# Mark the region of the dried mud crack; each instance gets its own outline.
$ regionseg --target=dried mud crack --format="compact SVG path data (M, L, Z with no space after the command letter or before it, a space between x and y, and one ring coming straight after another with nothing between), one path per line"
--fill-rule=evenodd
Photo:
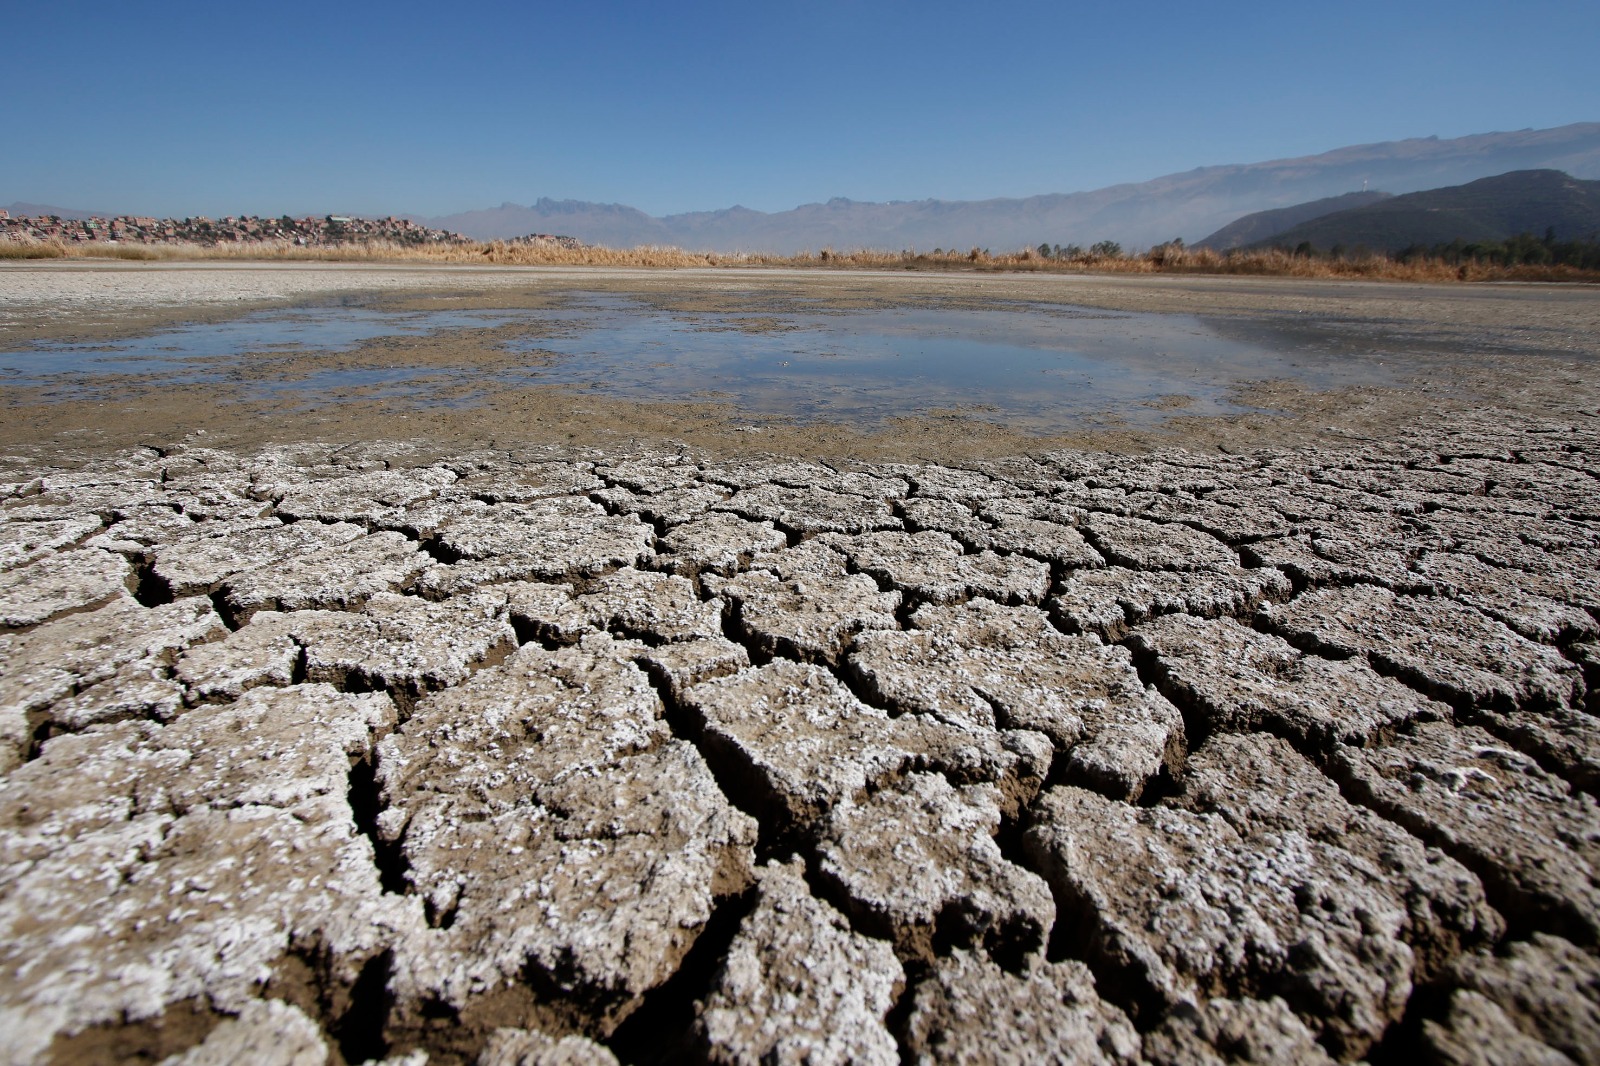
M1059 1061L1197 1066L1234 1062L1600 1062L1600 418L1547 421L1492 412L1435 416L1378 443L1223 454L1055 452L952 466L721 458L687 449L496 448L455 454L403 442L212 449L189 444L85 455L19 450L0 458L0 1057L10 1062L538 1063Z

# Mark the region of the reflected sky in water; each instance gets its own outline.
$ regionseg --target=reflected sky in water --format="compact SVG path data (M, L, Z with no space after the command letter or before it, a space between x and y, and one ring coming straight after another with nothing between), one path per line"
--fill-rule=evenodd
M870 423L898 417L955 411L1035 432L1061 432L1094 417L1154 424L1172 413L1215 414L1245 410L1230 399L1236 385L1267 379L1291 379L1314 388L1390 382L1395 361L1379 352L1337 352L1310 339L1188 315L1130 314L1020 303L986 310L899 308L867 311L742 314L665 312L618 295L580 294L564 310L392 311L339 307L256 312L225 322L187 325L98 346L41 342L24 351L0 352L0 384L47 386L64 397L110 375L142 384L232 383L246 396L298 395L311 405L336 391L380 388L385 396L470 404L497 387L554 386L638 401L713 402L752 417ZM451 331L497 329L494 359L451 363ZM423 356L414 349L378 350L384 338L431 337L441 341ZM376 353L383 365L349 365L349 359ZM330 365L317 368L317 353L328 353Z

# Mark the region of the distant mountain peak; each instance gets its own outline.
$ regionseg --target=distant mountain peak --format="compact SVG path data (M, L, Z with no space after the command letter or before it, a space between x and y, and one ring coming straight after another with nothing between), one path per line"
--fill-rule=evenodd
M1524 233L1542 237L1548 231L1558 240L1595 239L1600 232L1600 181L1583 181L1553 168L1515 170L1459 184L1392 197L1311 218L1252 243L1296 248L1303 243L1324 251L1337 245L1394 253L1410 247L1428 248L1460 240L1468 243L1503 240Z
M1510 171L1549 168L1584 178L1600 178L1600 123L1583 123L1550 129L1479 134L1447 140L1433 136L1339 148L1317 155L1233 165L1207 166L1144 181L1083 192L965 201L931 199L886 203L859 202L840 196L783 211L763 212L737 207L653 217L627 205L541 198L528 208L513 204L425 220L427 224L484 239L507 238L530 232L561 232L595 244L622 247L644 244L668 244L698 250L794 253L806 249L981 247L1008 249L1037 246L1040 242L1090 244L1107 238L1137 249L1180 236L1192 243L1248 215L1345 195L1365 182L1400 194L1458 184Z
M1297 225L1341 211L1368 205L1390 198L1392 194L1373 190L1363 190L1317 200L1284 208L1257 212L1239 218L1197 242L1196 245L1226 251L1269 240Z
M3 207L13 217L27 217L54 216L67 219L111 218L124 213L100 210L80 209L41 203L17 201Z

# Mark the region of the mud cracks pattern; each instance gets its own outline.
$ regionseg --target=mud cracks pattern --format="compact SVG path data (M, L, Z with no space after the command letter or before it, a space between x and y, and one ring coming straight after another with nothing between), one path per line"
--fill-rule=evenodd
M1435 423L1376 446L1227 455L1054 453L954 467L716 460L687 451L496 450L441 457L417 444L293 445L244 455L190 446L44 463L22 453L0 459L0 1010L9 1061L365 1062L935 1061L1018 1057L1090 1062L1473 1061L1489 1045L1531 1062L1595 1062L1600 1051L1600 724L1600 426L1484 416Z

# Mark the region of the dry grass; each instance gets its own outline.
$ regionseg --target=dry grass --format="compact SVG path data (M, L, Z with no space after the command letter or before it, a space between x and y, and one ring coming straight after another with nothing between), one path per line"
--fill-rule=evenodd
M1537 281L1600 283L1600 273L1563 266L1505 266L1472 261L1462 265L1426 258L1402 262L1376 255L1337 258L1297 256L1280 250L1220 253L1208 249L1158 248L1145 254L1048 258L1030 250L998 255L977 248L967 252L819 251L788 256L692 252L670 247L644 246L628 249L559 246L497 241L456 245L406 246L384 242L314 249L287 244L237 244L209 247L98 242L0 243L0 259L107 258L144 261L203 260L404 262L526 266L582 266L656 268L792 267L849 270L901 270L947 272L1023 272L1061 274L1162 274L1235 275L1426 282Z
M690 253L674 248L642 247L620 251L596 246L577 249L499 241L458 245L409 246L390 242L372 242L333 247L303 247L284 242L218 245L209 247L190 245L161 245L81 241L19 242L0 241L0 259L107 258L150 261L193 261L216 260L239 261L420 262L454 264L606 266L625 267L696 267L734 265L757 261L751 257Z
M1203 249L1158 249L1139 255L1085 256L1069 259L1046 258L1030 250L997 255L979 249L964 253L869 252L805 254L771 262L787 265L853 269L890 269L1098 274L1172 274L1268 276L1321 279L1360 279L1414 282L1513 281L1600 282L1600 273L1563 266L1506 266L1477 262L1458 265L1431 258L1402 262L1379 255L1334 258L1297 256L1281 250L1224 253Z
M114 258L124 260L147 261L192 258L187 252L204 252L204 249L186 249L168 246L103 242L21 242L0 240L0 259Z
M38 259L59 258L66 254L64 247L58 244L50 243L5 241L0 243L0 259Z

